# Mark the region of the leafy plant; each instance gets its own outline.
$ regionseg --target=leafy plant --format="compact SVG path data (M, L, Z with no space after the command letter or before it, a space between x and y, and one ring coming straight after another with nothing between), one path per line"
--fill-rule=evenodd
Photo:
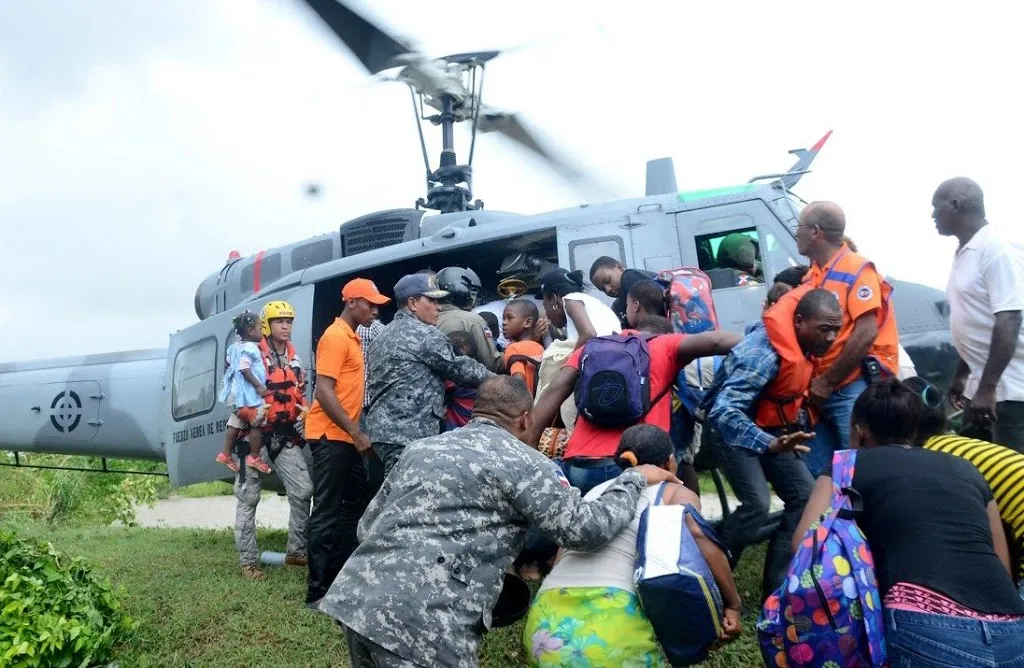
M114 592L108 580L97 577L83 559L69 557L55 550L51 544L19 539L11 533L0 532L0 665L21 668L40 666L69 667L86 667L109 662L113 646L126 639L136 625L123 611L118 592Z

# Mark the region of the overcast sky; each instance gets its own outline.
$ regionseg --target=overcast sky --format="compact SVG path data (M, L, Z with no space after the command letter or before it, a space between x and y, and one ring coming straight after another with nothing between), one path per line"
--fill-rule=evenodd
M371 84L357 63L299 0L4 0L0 2L0 236L8 324L0 361L167 345L168 333L194 323L193 296L201 279L220 268L231 248L243 254L336 229L341 222L375 210L412 205L423 194L422 165L407 89L398 84ZM521 112L577 161L626 194L643 194L645 160L671 154L681 189L727 185L791 165L788 149L808 146L830 128L836 131L797 192L806 199L834 199L847 210L849 232L886 273L943 288L955 242L937 237L930 219L930 196L941 179L969 175L985 188L990 220L1018 230L1019 161L1024 149L1019 69L1024 60L1018 11L989 3L857 3L845 14L832 3L757 3L755 10L733 3L543 1L451 3L454 14L433 13L443 4L408 0L352 1L355 6L431 54L527 44L489 67L485 99L493 104ZM581 197L539 163L499 138L487 137L477 145L474 187L489 208L529 213L575 205ZM323 196L313 201L303 194L310 180L323 184ZM455 135L465 157L466 133Z

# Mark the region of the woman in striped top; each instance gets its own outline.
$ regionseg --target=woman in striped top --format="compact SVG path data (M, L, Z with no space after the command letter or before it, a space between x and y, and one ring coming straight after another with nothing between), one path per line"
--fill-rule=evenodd
M986 480L997 503L1015 561L1015 575L1020 596L1024 600L1024 456L1009 448L983 441L956 435L949 432L942 392L920 377L906 379L905 384L921 398L924 408L917 432L917 443L925 449L947 453L966 460L975 466Z

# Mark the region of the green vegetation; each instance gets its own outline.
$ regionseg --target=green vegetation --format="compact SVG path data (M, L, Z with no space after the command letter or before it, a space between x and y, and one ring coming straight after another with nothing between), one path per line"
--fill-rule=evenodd
M14 667L56 667L101 665L111 659L113 646L128 637L135 625L122 609L119 592L113 591L109 581L95 576L81 557L72 558L60 553L47 543L18 539L13 534L0 531L0 660L1 665Z
M194 498L232 494L231 484L213 481L171 491L165 477L0 468L0 531L15 531L20 538L50 541L59 553L82 556L77 562L35 547L30 562L51 564L31 567L46 573L40 582L20 578L9 582L8 535L0 543L0 665L16 665L13 653L33 646L37 656L78 626L74 619L87 618L71 643L59 643L64 648L79 646L76 651L93 651L91 665L102 665L111 644L113 657L123 668L155 666L348 666L345 644L332 620L304 609L305 569L268 567L266 581L252 582L242 579L230 531L179 529L143 529L132 526L135 503L148 503L173 493ZM481 653L481 665L495 668L525 665L519 624L487 634ZM744 637L712 655L705 667L759 666L760 660L753 632L754 614L746 615ZM29 607L46 598L60 568L77 573L81 583L58 614L70 620L65 625ZM743 600L757 602L763 547L747 552L736 574ZM98 458L32 455L31 463L100 468ZM285 551L286 533L280 531L260 531L260 549ZM163 471L163 464L109 460L109 468ZM715 491L709 475L701 474L701 488L706 493ZM88 562L99 577L111 580L118 593L89 573ZM29 601L10 606L15 599L4 598L13 591ZM59 661L40 659L34 665L61 665ZM106 526L117 519L126 527ZM30 550L19 542L16 552ZM95 605L95 614L84 612Z
M158 476L21 468L2 466L0 470L0 517L15 514L43 521L52 526L71 524L107 524L116 520L129 526L135 521L135 506L148 504L174 494L191 498L199 498L234 494L231 484L221 481L207 482L172 490L166 477ZM100 469L102 465L99 458L79 456L23 454L20 462L37 465ZM110 469L166 473L166 465L159 462L109 459L107 463ZM0 461L14 461L9 453L0 453Z
M124 668L155 666L234 666L241 665L290 666L348 666L345 646L337 627L327 617L304 610L305 570L292 568L267 568L267 579L251 583L240 576L232 535L227 531L106 527L49 529L43 524L22 522L18 528L22 536L44 537L62 551L83 556L104 575L127 591L124 603L127 612L139 625L115 650L115 657ZM496 667L524 666L520 624L488 634L481 653L482 666ZM753 616L746 615L744 637L713 655L705 665L717 668L761 665L753 631ZM763 548L746 552L737 574L741 594L747 602L757 602ZM260 549L285 551L286 533L280 531L260 531Z

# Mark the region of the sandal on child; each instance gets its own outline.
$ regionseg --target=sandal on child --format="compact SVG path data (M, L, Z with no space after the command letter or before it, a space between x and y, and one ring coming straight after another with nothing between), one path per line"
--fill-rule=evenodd
M268 464L260 457L255 457L249 454L246 458L246 465L251 467L265 474L270 474L272 471Z
M237 473L239 469L238 464L234 461L232 457L222 452L217 455L216 460L217 462L226 466L233 472Z
M250 580L262 580L265 576L264 572L256 565L246 565L242 567L242 573L244 577Z

